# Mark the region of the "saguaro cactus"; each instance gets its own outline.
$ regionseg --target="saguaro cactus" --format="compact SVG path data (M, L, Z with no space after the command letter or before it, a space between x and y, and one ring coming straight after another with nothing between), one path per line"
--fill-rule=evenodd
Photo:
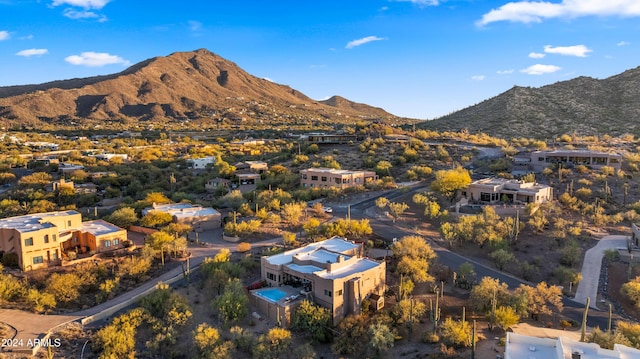
M430 300L430 319L434 325L434 333L436 332L441 313L440 311L439 302L439 297L437 289L436 292L436 297L435 308L433 305L433 300Z

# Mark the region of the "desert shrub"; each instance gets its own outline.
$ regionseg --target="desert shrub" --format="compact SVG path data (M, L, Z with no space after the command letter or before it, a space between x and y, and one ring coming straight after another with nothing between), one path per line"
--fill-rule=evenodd
M242 253L247 252L251 250L251 244L246 242L242 242L237 245L237 251Z

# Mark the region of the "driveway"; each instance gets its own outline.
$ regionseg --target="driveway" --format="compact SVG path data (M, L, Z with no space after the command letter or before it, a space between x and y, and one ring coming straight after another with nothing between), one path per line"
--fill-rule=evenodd
M610 249L625 248L627 247L628 236L620 235L609 235L601 238L597 245L586 251L581 272L582 278L577 287L575 296L573 300L584 305L589 297L591 299L590 308L599 309L597 306L598 291L601 269L602 259L605 251Z

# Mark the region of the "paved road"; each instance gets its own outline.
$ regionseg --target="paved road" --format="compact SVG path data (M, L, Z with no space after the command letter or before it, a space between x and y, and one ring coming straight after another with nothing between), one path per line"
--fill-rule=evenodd
M486 276L496 278L505 283L512 289L517 288L521 284L532 285L532 283L524 281L511 275L487 266L483 264L461 256L439 245L437 241L431 239L431 243L432 247L438 256L438 261L450 268L458 268L463 262L469 262L473 264L475 272L479 278ZM378 235L391 242L393 238L400 238L406 235L415 235L415 232L394 226L392 222L388 220L382 220L367 214L366 211L374 206L375 196L360 203L351 206L351 217L355 219L369 218L373 231ZM569 298L563 298L563 314L577 322L581 322L584 308L584 304L579 303ZM608 321L608 311L590 310L587 323L589 327L595 327L606 328ZM344 215L345 208L336 207L334 215ZM402 196L404 193L397 192L387 196L390 200ZM413 187L412 191L416 191L426 187L420 184ZM618 317L613 319L622 319Z
M600 279L601 267L603 257L605 250L620 248L626 248L629 237L621 235L612 235L603 237L598 241L597 245L586 251L581 272L582 278L577 287L574 299L578 303L585 305L588 297L591 297L590 307L596 309L600 309L597 307L598 287Z
M0 309L0 321L12 325L16 331L15 339L22 339L26 343L29 339L42 338L46 332L58 325L102 312L126 302L138 296L152 288L160 281L166 281L182 274L182 267L177 267L159 277L147 282L140 286L109 301L88 309L66 315L53 315L45 316L19 311L4 309ZM463 262L471 262L479 278L486 276L496 278L505 283L511 288L516 288L521 284L531 284L515 277L456 254L439 245L437 241L431 240L432 247L437 254L440 262L451 268L458 268ZM353 219L369 218L374 232L390 242L394 238L416 234L412 231L397 227L390 221L368 216L366 209L374 208L374 202L377 196L372 197L350 206L350 214ZM197 267L206 257L214 255L222 248L234 249L236 244L219 240L205 247L190 247L192 254L190 265L192 269ZM564 298L563 302L565 307L563 314L579 322L582 320L583 304ZM607 324L607 312L593 310L589 312L588 325L604 328ZM342 217L347 216L347 204L333 204L335 217ZM406 191L387 191L383 193L390 201L403 195ZM259 246L272 245L282 239L275 239L252 244L254 248ZM411 186L411 191L415 191L425 188L426 184L416 183ZM585 259L585 263L591 263Z
M13 347L0 348L0 352L5 351L10 351L24 353L33 353L35 339L43 339L50 330L61 325L100 313L122 305L135 298L139 299L142 295L152 289L160 282L166 282L173 278L183 276L182 267L178 266L160 276L148 281L137 287L110 300L88 309L62 315L42 315L19 310L5 309L0 309L0 321L11 326L14 330L9 335L17 345ZM226 242L219 239L212 241L215 243L204 246L188 247L192 254L190 261L190 269L195 269L208 257L215 255L221 248L235 249L238 244ZM281 242L281 237L269 240L253 243L253 248L264 246L270 246Z

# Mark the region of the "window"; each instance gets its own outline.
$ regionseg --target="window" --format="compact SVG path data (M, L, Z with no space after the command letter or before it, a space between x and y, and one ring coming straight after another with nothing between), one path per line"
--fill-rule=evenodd
M68 220L67 223L67 227L71 227L71 220Z
M49 243L49 236L48 234L44 236L44 243Z
M305 180L307 179L307 174L302 174L302 179L306 179Z
M361 179L359 178L355 178L355 183L360 183L361 181Z
M490 202L491 200L491 194L489 193L481 192L480 196L480 200L484 202Z
M325 295L329 297L332 297L332 292L328 290L325 289L324 292Z
M272 273L268 272L267 273L267 277L269 280L276 281L276 275Z
M115 246L119 245L120 240L117 238L113 240L113 245Z
M56 250L53 254L52 260L55 261L59 260L58 259L58 254Z
M321 179L322 182L326 182L327 181L327 177L326 176L322 176Z
M53 234L52 237L53 242L56 242L57 240L57 234Z
M33 260L33 264L42 264L43 262L43 256L35 256L37 257L33 257L32 262Z
M318 180L318 176L317 175L315 176L311 176L311 180L313 181L317 181Z
M107 247L111 247L111 240L105 240L104 242L104 246Z
M33 246L33 238L28 238L24 240L25 246Z
M342 296L343 292L343 290L339 290L336 292L336 296Z

